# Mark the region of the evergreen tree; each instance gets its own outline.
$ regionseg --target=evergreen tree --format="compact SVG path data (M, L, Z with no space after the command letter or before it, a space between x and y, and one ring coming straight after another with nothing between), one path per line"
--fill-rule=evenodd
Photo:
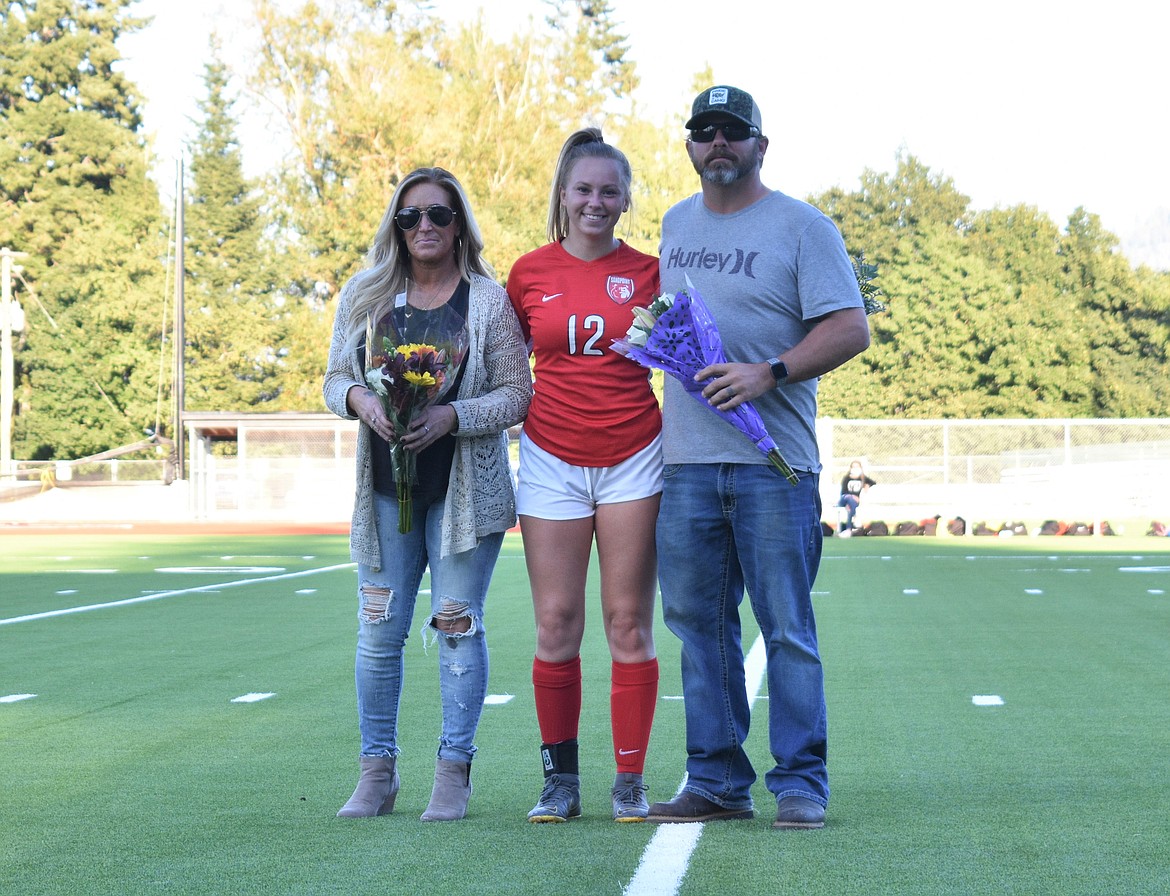
M165 286L163 221L156 188L148 181L137 91L116 68L118 36L143 24L128 15L129 0L17 0L0 5L0 243L30 254L22 263L39 301L29 308L27 333L17 357L18 401L13 440L15 456L36 459L81 457L114 446L136 442L161 423L159 372Z
M278 292L274 265L264 235L260 201L253 185L245 178L228 89L228 70L219 57L219 44L212 42L212 61L205 66L206 97L198 104L203 117L191 159L192 192L185 216L185 264L186 408L192 410L256 410L277 408L284 383L282 357L286 336L282 307L287 298Z
M567 113L577 110L587 114L592 111L598 97L610 96L620 99L630 97L639 82L634 61L626 58L629 51L626 36L619 33L614 10L609 0L545 0L551 11L545 19L560 47L553 63L560 73L555 83L560 92L560 105Z

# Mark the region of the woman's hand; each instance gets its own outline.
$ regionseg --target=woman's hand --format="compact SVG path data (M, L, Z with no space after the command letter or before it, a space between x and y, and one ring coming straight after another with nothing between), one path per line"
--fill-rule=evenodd
M372 390L365 386L355 385L348 390L346 401L351 412L370 428L375 434L388 441L392 441L394 436L394 427L386 413L381 400Z
M412 422L408 431L402 438L401 443L406 449L418 452L423 450L448 433L454 432L457 427L457 416L455 410L449 405L436 405L426 409Z

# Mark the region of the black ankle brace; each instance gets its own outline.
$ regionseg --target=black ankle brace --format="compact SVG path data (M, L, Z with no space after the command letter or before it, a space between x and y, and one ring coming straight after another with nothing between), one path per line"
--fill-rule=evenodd
M555 774L563 774L578 775L578 742L576 738L552 744L541 744L541 755L545 778Z

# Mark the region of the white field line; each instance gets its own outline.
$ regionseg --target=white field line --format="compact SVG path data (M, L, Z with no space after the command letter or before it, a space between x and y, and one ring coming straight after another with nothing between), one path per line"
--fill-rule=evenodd
M355 565L351 562L297 572L237 580L183 589L172 590L98 604L66 608L36 614L0 619L0 626L129 605L195 593L216 591L260 583L299 578L351 567Z
M660 824L644 852L638 867L628 886L623 889L624 896L676 896L686 872L690 857L698 843L703 829L703 823ZM766 652L762 637L758 637L745 660L745 678L749 693L749 703L754 704L759 694L766 668ZM685 777L678 790L685 785Z
M235 703L251 703L258 702L269 699L277 695L272 692L252 692L232 699L230 702Z

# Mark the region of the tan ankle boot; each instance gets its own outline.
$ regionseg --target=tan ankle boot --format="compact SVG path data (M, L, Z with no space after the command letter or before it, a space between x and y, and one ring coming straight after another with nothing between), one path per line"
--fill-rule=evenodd
M360 756L361 771L357 787L348 801L337 813L337 817L368 817L384 815L392 812L400 782L394 757L372 757Z
M465 816L469 799L473 789L470 780L470 763L457 762L439 759L436 766L432 794L427 808L421 817L421 821L447 821L460 820Z

